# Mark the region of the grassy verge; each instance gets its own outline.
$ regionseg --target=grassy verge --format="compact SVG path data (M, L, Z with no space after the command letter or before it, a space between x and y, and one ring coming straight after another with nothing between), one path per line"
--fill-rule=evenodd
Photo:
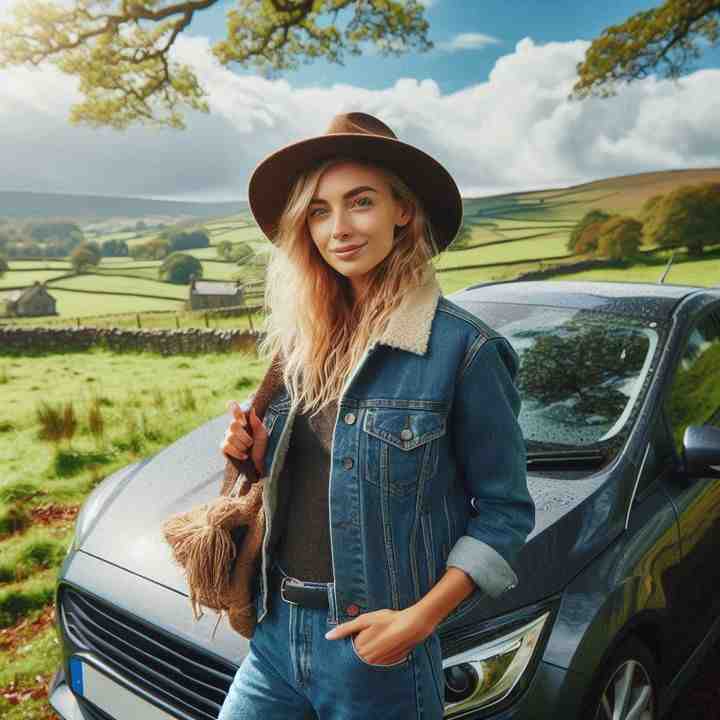
M102 479L114 471L158 451L210 419L225 412L228 399L242 400L255 388L266 368L265 362L240 353L165 357L148 353L115 354L99 349L83 353L38 355L30 357L0 357L0 402L6 411L0 424L0 649L0 718L12 720L42 720L52 717L47 701L47 684L61 659L51 618L56 575L72 536L74 519L79 505ZM44 616L47 622L33 625L33 620Z

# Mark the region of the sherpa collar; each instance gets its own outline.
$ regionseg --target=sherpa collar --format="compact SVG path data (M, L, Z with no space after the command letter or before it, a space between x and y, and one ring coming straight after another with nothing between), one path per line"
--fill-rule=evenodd
M438 301L442 294L434 272L427 270L424 283L405 294L404 298L392 314L385 330L378 340L378 343L405 350L421 355L426 353L430 336L432 324L437 308Z

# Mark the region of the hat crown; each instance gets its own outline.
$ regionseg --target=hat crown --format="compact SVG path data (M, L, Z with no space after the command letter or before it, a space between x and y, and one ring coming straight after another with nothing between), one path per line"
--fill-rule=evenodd
M325 134L337 134L344 133L370 135L379 135L396 139L397 137L393 131L385 124L374 116L366 113L358 112L352 112L339 114L334 116Z

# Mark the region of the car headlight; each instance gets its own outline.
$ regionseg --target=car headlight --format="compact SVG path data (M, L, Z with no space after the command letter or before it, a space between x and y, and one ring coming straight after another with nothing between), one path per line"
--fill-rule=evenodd
M526 673L537 648L544 628L553 611L547 611L526 623L494 637L482 644L444 659L443 664L445 679L445 717L451 717L456 714L484 709L500 703L510 695Z

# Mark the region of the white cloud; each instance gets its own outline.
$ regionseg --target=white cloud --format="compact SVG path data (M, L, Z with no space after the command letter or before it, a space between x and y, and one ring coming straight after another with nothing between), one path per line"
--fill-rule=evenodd
M435 47L440 50L447 52L454 52L470 50L480 50L491 45L500 44L500 40L492 36L481 33L468 32L457 34L448 41L439 42L435 43Z
M528 37L497 61L487 81L444 95L433 79L403 79L381 90L369 90L342 83L329 87L294 88L286 81L234 74L214 61L206 39L185 37L177 46L177 58L193 63L208 94L212 115L187 114L188 131L135 127L124 133L70 126L67 120L70 105L77 99L76 82L53 69L0 71L0 152L5 170L0 189L218 199L245 198L249 173L266 154L286 144L323 131L335 113L357 109L379 115L404 140L420 146L444 164L467 195L565 185L610 176L660 169L720 166L720 70L701 70L676 83L652 78L632 84L616 98L569 103L566 99L575 78L575 68L588 44L583 41L537 45Z

